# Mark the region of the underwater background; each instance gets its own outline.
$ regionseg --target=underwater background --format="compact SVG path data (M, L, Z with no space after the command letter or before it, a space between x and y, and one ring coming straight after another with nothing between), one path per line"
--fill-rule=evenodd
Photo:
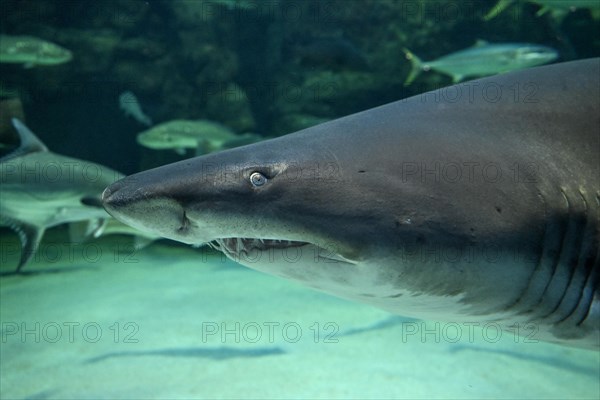
M14 273L19 257L19 236L6 226L0 229L0 399L232 398L600 398L600 353L538 342L497 332L406 319L360 304L347 302L239 266L215 251L152 238L138 247L135 236L123 231L82 242L72 240L70 226L62 225L48 229L38 252L20 274ZM70 51L68 59L45 66L42 53L15 62L0 44L0 155L8 154L20 144L10 118L19 118L55 153L104 165L125 175L239 143L279 136L326 121L452 84L453 77L435 70L423 71L407 85L413 65L408 54L430 61L484 42L495 43L533 43L557 51L557 62L600 56L600 5L574 0L572 9L562 0L514 1L496 15L489 15L499 1L387 0L176 0L52 1L0 0L0 33L8 44L8 37L25 36L50 42ZM232 136L206 144L200 139L160 150L138 144L138 134L173 119L200 121ZM28 46L42 46L32 39Z

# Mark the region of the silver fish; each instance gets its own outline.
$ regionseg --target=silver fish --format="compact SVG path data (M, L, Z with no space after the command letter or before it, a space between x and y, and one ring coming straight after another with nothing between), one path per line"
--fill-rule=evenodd
M425 62L405 48L406 58L412 62L412 69L404 84L409 85L423 71L434 70L451 76L454 83L459 82L468 77L478 77L498 74L548 63L558 58L558 52L552 48L535 44L519 43L496 43L492 44L484 41L478 41L475 45L469 48L455 52L432 61Z

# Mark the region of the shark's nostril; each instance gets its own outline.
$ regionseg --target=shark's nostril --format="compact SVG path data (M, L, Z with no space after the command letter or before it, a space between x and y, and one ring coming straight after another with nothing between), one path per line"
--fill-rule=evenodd
M119 200L123 197L124 193L123 193L122 189L128 187L122 182L126 179L121 179L107 186L104 190L101 197L102 202L105 206L108 205L113 205Z

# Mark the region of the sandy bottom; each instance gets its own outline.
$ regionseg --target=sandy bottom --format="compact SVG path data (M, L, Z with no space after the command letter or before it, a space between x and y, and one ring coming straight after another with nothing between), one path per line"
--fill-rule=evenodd
M30 276L1 276L0 295L1 349L0 356L0 399L217 398L494 398L585 398L600 399L600 353L543 343L525 343L523 338L497 332L494 326L470 329L458 324L425 323L396 317L364 305L342 301L283 280L242 268L214 253L156 243L136 254L116 250L122 244L115 239L66 251L45 246L43 256L28 268ZM9 256L3 259L3 273L13 261Z

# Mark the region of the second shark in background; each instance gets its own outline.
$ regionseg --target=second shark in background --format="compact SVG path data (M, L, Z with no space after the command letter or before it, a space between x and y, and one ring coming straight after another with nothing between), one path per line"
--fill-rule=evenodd
M63 223L87 221L88 225L84 234L88 236L99 236L106 221L110 217L101 206L100 196L105 186L122 177L121 173L98 164L53 153L18 119L13 119L13 124L20 137L21 143L19 148L0 159L1 170L0 183L0 226L6 226L18 232L22 247L20 260L17 268L17 272L31 260L37 249L46 229Z

